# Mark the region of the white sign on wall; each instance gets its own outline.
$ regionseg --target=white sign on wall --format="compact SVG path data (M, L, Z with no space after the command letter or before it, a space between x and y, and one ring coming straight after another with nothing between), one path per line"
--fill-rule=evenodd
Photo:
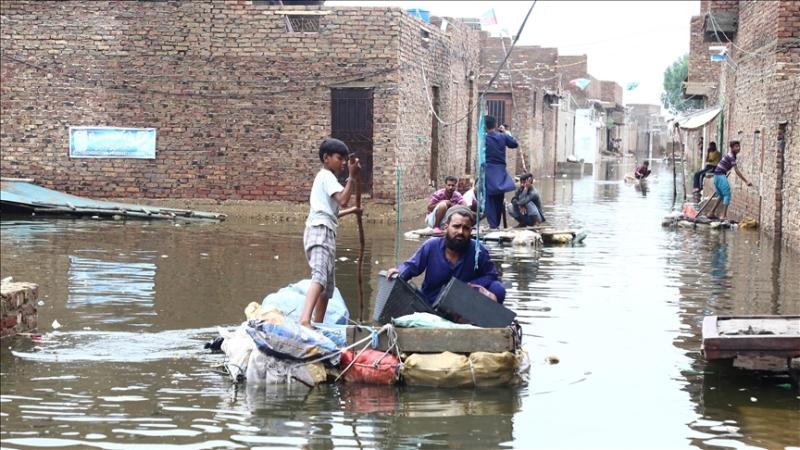
M74 158L118 158L155 159L156 141L156 128L150 128L86 127L69 127L69 157Z

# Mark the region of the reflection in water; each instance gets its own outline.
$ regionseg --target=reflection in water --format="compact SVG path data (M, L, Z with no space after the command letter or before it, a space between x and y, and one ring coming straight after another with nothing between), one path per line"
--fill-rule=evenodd
M301 386L264 388L232 387L216 366L221 359L200 349L218 325L233 326L243 321L243 306L308 275L302 247L302 225L260 221L231 221L215 225L44 219L2 219L1 275L39 283L44 304L39 307L42 340L16 339L0 346L2 372L0 438L4 447L27 448L47 445L120 449L181 445L185 448L298 447L421 448L702 448L799 446L800 401L781 376L755 376L720 365L707 365L699 353L702 317L709 314L800 314L800 257L751 231L662 230L660 220L672 207L672 182L650 181L647 197L620 179L633 165L627 159L625 165L598 163L596 177L538 179L548 224L590 231L584 246L523 249L489 244L489 249L508 288L507 304L517 312L533 364L528 386L491 389L434 389L380 386L330 385L309 390ZM395 265L394 225L366 227L365 296L371 299L378 271ZM338 239L337 281L351 311L358 311L355 276L358 241L352 220L344 220ZM410 256L422 242L397 240L401 260ZM671 173L655 164L654 174L671 181ZM49 324L56 318L64 326L53 334ZM560 364L548 365L547 356L559 357Z
M116 323L133 321L144 315L155 315L153 309L154 301L156 265L149 262L131 262L109 261L74 256L70 256L68 308L78 310L85 317L100 323ZM151 324L132 324L136 326L148 326ZM149 255L145 255L149 259L153 258Z

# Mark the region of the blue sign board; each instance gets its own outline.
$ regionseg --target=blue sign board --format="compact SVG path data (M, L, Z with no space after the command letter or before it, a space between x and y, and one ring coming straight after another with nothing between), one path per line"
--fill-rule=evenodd
M69 156L73 158L120 158L155 159L156 137L156 128L127 128L105 127L69 127Z

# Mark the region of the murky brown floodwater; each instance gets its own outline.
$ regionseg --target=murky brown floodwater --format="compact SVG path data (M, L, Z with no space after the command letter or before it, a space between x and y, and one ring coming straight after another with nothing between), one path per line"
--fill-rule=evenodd
M367 448L440 447L463 448L770 448L800 448L800 398L784 378L756 376L705 363L699 352L702 316L710 314L800 314L800 257L749 231L707 232L662 229L659 222L671 207L671 174L663 167L645 195L620 181L622 169L602 164L597 171L606 181L561 179L540 181L548 220L554 224L585 227L590 233L583 246L521 250L496 246L491 249L509 290L508 304L519 313L534 364L528 385L514 389L437 389L331 385L311 390L299 387L258 390L234 387L212 367L222 359L203 350L201 344L215 335L214 326L241 323L244 305L308 275L302 251L302 225L236 222L202 225L3 217L2 223L2 276L39 283L44 304L39 307L42 343L23 338L2 341L2 447L88 447L108 449L252 447ZM358 310L354 277L357 240L350 220L341 232L337 281L353 312ZM395 265L394 225L367 229L368 278L375 279L378 270ZM399 253L405 259L420 243L402 240ZM545 364L547 355L559 356L560 365ZM63 327L52 332L55 318Z

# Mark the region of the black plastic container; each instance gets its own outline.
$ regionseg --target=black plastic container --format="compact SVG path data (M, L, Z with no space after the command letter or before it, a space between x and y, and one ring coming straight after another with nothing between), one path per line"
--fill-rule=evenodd
M441 291L435 303L434 307L439 315L457 323L466 323L487 328L501 328L510 325L516 317L516 313L502 305L488 298L467 284L453 277Z
M390 323L392 318L396 318L416 312L425 312L433 314L437 314L433 307L427 303L427 301L419 295L415 288L406 281L396 277L392 279L387 279L385 271L381 271L379 275L378 289L377 290L373 320L381 324Z

